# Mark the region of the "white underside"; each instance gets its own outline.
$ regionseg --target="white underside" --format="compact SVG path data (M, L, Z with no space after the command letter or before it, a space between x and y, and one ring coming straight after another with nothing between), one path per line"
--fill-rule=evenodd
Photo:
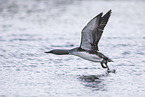
M86 52L82 51L80 52L72 52L71 55L74 55L82 58L90 61L97 62L101 62L103 59L99 57L95 54L90 54Z

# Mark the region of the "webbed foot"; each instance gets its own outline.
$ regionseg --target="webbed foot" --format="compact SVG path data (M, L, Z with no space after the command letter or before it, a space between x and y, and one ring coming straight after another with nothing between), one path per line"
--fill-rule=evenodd
M107 72L108 74L111 73L116 73L116 70L114 69L110 69L108 70L107 68Z

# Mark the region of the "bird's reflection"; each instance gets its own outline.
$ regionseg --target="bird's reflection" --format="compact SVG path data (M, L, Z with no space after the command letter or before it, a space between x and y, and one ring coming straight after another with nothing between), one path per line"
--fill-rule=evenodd
M101 83L104 81L103 77L102 79L100 75L82 75L80 76L79 77L79 78L81 82L81 84L83 84L85 86L90 88L94 90L99 90L103 89L105 84Z
M93 90L103 90L104 92L105 88L103 87L107 85L104 83L105 77L106 77L110 74L107 72L104 73L106 74L102 74L98 75L100 74L96 75L80 75L79 78L80 82L81 80L81 84L82 84L86 87L88 87L92 89Z

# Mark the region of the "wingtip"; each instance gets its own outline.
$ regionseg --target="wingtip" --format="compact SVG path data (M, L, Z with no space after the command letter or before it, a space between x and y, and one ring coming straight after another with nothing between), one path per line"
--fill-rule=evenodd
M102 16L103 14L103 12L102 12L97 15L98 16Z
M112 13L112 9L111 9L107 12L111 14Z
M110 16L112 12L112 9L111 9L103 16L109 15Z
M112 9L110 9L109 12L112 12Z
M113 9L111 9L105 14L110 14L111 16L112 10ZM101 13L96 16L102 16L103 14L103 12L101 12Z

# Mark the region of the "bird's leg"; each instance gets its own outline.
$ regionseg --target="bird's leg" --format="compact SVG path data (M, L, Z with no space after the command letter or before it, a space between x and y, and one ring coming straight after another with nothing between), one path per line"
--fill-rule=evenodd
M110 73L111 71L108 66L106 61L105 63L107 70L107 72ZM114 70L114 72L115 72L115 71Z
M108 66L109 65L106 66L102 65L105 63L105 65L107 65L106 64L105 60L103 60L99 63L101 63L102 68L107 68Z
M110 70L107 64L107 60L103 60L101 61L101 65L103 68L107 68L107 72L108 71ZM105 66L103 65L105 62Z
M108 71L110 70L107 64L107 61L105 64Z
M103 59L100 63L102 64L100 65L104 68L107 68L107 74L111 73L109 72L115 73L117 71L115 69L111 70L109 68L107 64L107 60ZM104 66L104 64L105 64L105 65Z

